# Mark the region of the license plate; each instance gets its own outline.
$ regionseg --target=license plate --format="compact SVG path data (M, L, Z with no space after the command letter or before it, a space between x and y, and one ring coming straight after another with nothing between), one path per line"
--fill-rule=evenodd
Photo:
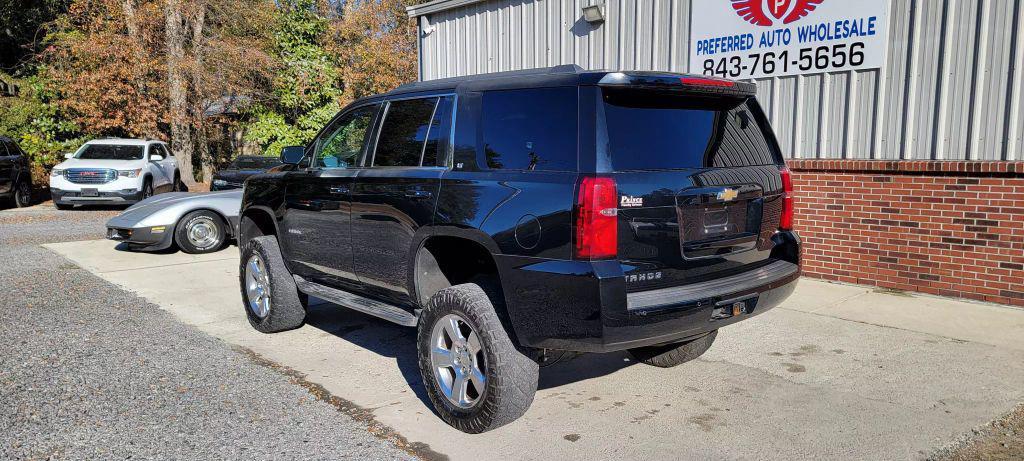
M82 189L80 195L83 197L96 197L100 194L98 194L98 189Z

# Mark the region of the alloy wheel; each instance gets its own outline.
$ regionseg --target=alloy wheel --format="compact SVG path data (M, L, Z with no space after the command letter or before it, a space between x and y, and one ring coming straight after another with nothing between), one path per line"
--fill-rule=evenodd
M248 303L249 308L255 316L261 319L265 318L268 314L271 308L270 285L265 263L260 255L254 254L247 262L245 267L245 285Z
M17 199L19 206L27 206L31 201L31 197L32 193L30 184L25 181L20 183L16 192L18 195Z
M471 324L458 314L448 314L435 323L431 334L430 351L431 367L439 388L451 404L463 409L470 409L481 401L486 382L486 354L479 334L475 332Z

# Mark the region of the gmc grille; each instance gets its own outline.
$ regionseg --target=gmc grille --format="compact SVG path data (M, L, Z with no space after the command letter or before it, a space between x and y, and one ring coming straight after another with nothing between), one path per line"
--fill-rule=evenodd
M68 169L65 173L65 178L72 183L81 184L104 184L113 181L117 178L118 174L117 170L109 169Z

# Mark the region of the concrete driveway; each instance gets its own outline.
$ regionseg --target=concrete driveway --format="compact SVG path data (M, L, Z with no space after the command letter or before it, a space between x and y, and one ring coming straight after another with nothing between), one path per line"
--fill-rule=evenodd
M1011 410L1024 395L1024 310L926 297L878 292L870 289L802 280L794 297L779 308L721 331L715 344L701 359L673 369L663 370L630 362L625 354L582 355L541 370L539 395L523 419L485 435L467 435L453 430L433 414L423 391L415 361L414 331L332 305L316 305L302 329L271 335L256 333L245 320L237 282L237 250L233 247L211 255L143 254L114 250L114 243L102 240L46 245L53 250L108 281L141 295L197 328L283 368L316 393L327 392L350 409L419 444L427 457L494 459L601 459L624 458L675 459L921 459L963 434Z

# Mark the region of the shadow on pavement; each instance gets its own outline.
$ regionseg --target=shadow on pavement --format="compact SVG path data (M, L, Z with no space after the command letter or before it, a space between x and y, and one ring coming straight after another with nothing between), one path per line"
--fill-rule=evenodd
M403 377L415 394L428 408L433 408L422 384L417 362L416 347L416 329L401 326L352 310L315 299L311 299L306 319L306 324L385 357L393 358Z
M117 251L136 253L165 254L170 254L177 253L179 250L175 244L167 248L159 250L153 250L141 248L133 248L128 242L120 242L113 248Z
M398 325L355 311L313 298L306 319L306 324L385 357L393 358L404 379L416 395L428 408L433 408L422 382L417 360L416 341L416 329ZM577 354L569 353L554 363L540 369L538 390L550 389L610 374L634 364L623 351L606 354Z

